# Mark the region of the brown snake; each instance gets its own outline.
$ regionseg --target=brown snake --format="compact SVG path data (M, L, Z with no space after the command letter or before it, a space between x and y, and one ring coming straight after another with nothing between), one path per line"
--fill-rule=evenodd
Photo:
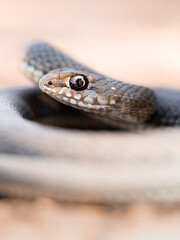
M62 53L44 42L38 41L32 43L26 48L23 59L23 69L26 76L40 85L41 90L53 98L62 103L89 113L93 116L97 116L109 124L118 127L133 127L141 124L145 122L163 125L180 125L180 95L179 91L175 91L168 89L151 89L141 86L134 85L115 80L99 74Z

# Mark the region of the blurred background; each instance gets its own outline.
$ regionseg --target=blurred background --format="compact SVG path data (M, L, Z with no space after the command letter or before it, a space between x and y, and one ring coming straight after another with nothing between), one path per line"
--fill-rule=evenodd
M1 68L0 75L1 87L32 84L24 78L19 70L20 57L25 45L34 39L43 39L51 43L88 65L103 73L118 79L123 79L129 82L141 83L150 86L158 85L165 86L180 86L180 1L176 0L114 0L93 0L89 1L85 0L43 0L34 0L30 1L24 0L1 0L0 25L1 36L0 53L0 64Z
M43 39L63 50L85 64L109 76L130 82L150 86L158 86L180 88L180 0L174 0L73 0L0 0L1 5L0 14L0 88L11 87L33 84L20 73L20 61L22 52L26 44L35 39ZM135 239L180 239L179 225L180 221L180 209L175 209L171 211L159 212L143 204L132 206L125 211L121 209L109 209L101 206L77 206L65 205L46 199L39 199L31 201L26 201L14 199L1 199L0 204L0 235L3 240L39 239L103 239L110 240L123 238L124 240Z

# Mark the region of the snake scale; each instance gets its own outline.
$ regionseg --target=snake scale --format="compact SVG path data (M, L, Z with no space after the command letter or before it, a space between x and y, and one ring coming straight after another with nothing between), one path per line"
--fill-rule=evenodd
M121 127L135 126L141 124L147 120L150 123L161 125L180 125L180 96L179 91L164 89L157 89L151 90L145 87L129 84L109 78L99 74L69 57L56 49L43 42L40 41L30 44L24 52L23 67L25 75L33 81L39 84L41 90L62 103L79 109L101 117L101 120L108 119L111 124L115 123ZM69 85L70 79L74 78L78 78L73 81L79 80L88 82L86 87L80 86L74 89L72 85Z
M1 154L0 163L0 191L6 195L29 196L48 196L59 199L74 201L110 203L127 203L142 200L170 203L179 202L180 198L180 190L179 164L180 154L178 150L180 129L176 126L180 125L180 91L171 89L149 89L145 87L129 84L109 78L87 67L42 41L34 41L28 45L23 54L22 68L25 75L35 83L37 87L6 89L0 91L0 150ZM154 128L154 126L166 126L166 128Z

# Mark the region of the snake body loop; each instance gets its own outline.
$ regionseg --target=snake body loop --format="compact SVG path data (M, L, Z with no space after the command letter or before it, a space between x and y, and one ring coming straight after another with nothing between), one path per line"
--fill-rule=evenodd
M39 84L41 89L47 94L42 93L38 87L5 89L0 91L0 151L1 155L0 164L0 192L8 196L33 197L50 197L65 201L114 204L121 203L125 206L130 203L135 203L145 201L159 203L155 206L172 206L171 204L179 204L180 197L179 184L180 180L179 173L180 158L179 145L179 128L167 129L153 129L151 124L162 125L180 125L180 94L178 90L162 89L149 89L120 82L106 77L84 66L43 42L38 41L31 44L26 48L23 58L23 70L28 78ZM103 121L128 127L144 123L150 127L131 132L119 131L112 131L112 127ZM95 120L93 116L99 116Z
M58 101L66 105L77 108L94 116L99 118L103 121L108 121L110 124L128 128L140 125L144 123L159 125L180 125L180 92L178 91L167 89L151 89L141 86L126 83L112 79L100 74L78 62L42 41L37 41L30 44L26 49L23 56L23 70L26 76L36 83L38 83L42 91ZM72 79L78 79L79 89L72 87ZM82 78L86 78L86 87L84 87ZM80 88L82 83L83 89Z

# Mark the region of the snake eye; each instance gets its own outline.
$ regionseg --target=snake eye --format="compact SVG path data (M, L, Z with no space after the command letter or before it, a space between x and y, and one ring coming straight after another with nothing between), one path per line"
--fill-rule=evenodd
M71 77L69 82L72 89L76 90L77 91L81 91L87 88L89 82L87 77L83 75L77 75L72 77Z

